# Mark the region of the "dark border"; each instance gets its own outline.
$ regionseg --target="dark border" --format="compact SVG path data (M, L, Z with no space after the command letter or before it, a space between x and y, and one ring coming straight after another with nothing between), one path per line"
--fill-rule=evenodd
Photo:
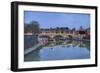
M58 69L73 68L89 67L96 67L97 65L97 43L98 45L97 40L97 6L88 6L76 5L72 5L58 4L43 3L28 2L24 2L14 1L15 2L11 2L11 71L17 72L20 71L26 71L39 70L43 70ZM58 7L76 8L92 9L96 10L95 11L95 64L89 64L83 65L79 65L65 66L58 66L46 67L32 68L20 68L22 69L18 68L18 6L21 5L30 5L43 6Z

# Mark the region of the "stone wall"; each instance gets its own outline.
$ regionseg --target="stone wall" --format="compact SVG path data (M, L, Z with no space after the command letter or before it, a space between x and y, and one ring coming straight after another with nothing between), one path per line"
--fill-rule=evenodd
M38 43L38 39L37 35L24 35L24 49L26 49L30 48Z

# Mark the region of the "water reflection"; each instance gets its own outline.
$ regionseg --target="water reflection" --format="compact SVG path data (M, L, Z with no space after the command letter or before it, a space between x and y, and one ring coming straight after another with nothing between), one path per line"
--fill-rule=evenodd
M24 61L27 61L25 62L30 61L40 61L55 60L64 60L79 59L85 59L90 58L90 42L88 41L82 41L68 40L63 41L59 40L61 41L50 41L45 45L39 48L24 56Z

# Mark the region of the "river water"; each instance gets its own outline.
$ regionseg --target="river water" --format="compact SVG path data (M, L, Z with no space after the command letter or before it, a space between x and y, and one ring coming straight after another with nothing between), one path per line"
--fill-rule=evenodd
M34 61L42 61L57 60L66 60L81 59L86 59L90 58L90 45L88 41L81 41L69 40L65 40L67 41L57 42L50 42L50 43L35 50L26 55L24 55L24 60L25 62Z

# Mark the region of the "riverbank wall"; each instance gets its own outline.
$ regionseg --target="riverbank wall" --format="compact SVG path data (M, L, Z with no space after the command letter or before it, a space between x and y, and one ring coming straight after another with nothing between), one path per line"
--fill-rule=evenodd
M29 48L30 48L38 43L38 39L37 35L24 35L24 50L28 49Z

